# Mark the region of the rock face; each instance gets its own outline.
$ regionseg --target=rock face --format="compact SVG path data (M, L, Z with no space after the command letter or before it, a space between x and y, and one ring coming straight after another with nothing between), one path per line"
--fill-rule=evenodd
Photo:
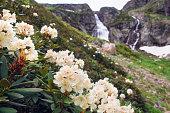
M110 32L109 37L109 38L111 42L122 43L126 43L129 35L135 29L137 22L132 18L129 15L132 15L139 19L140 23L138 32L140 33L140 40L138 44L138 48L140 46L162 46L170 44L170 0L156 0L158 1L152 0L131 0L126 4L122 10L122 12L117 10L114 8L101 8L101 9L98 13L98 15L101 21L106 25ZM127 14L126 14L129 10L129 14L128 16Z
M113 7L104 7L102 8L101 8L99 12L97 14L100 19L108 29L109 31L109 40L110 42L121 43L125 43L127 39L128 35L132 28L133 30L135 26L135 20L130 16L122 12L121 12L115 8Z
M56 16L63 18L61 19L63 20L71 25L76 28L90 35L92 35L93 28L94 28L96 24L95 17L93 12L88 5L89 4L43 4L45 7L51 11L56 14Z
M122 11L127 13L128 11L139 8L147 4L148 1L149 3L149 0L133 0L129 1L123 8Z
M138 8L137 11L131 11L130 14L135 16L140 19L141 23L141 27L140 31L141 37L141 42L140 46L162 46L170 44L170 17L168 16L170 11L170 1L165 0L161 0L153 1L155 0L150 0L146 5L141 8Z

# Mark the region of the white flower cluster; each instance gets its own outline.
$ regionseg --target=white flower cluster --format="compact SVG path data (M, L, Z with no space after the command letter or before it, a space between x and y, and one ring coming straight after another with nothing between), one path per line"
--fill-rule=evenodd
M39 15L37 13L33 13L33 16L36 17Z
M54 62L57 64L55 65L63 66L67 66L65 65L70 66L75 65L75 64L82 68L84 67L84 61L80 59L76 59L73 54L73 51L71 54L69 50L56 52L50 49L51 50L48 50L45 56L45 58L50 58L46 61L50 62Z
M25 8L30 8L30 5L20 5Z
M27 35L25 36L30 36L34 34L34 31L33 26L26 23L22 21L21 23L16 23L16 27L15 25L16 29L16 33L18 34Z
M7 21L11 23L15 23L16 21L16 14L15 13L11 14L9 10L3 9L3 15L2 20Z
M13 27L10 23L10 22L2 20L0 20L0 45L3 47L7 47L8 49L12 49L13 47L12 42L15 41L15 37L14 39L15 33Z
M105 80L100 80L94 84L95 83L91 83L90 79L88 77L87 72L85 72L81 69L78 68L81 67L83 68L84 64L84 61L75 59L74 55L67 50L65 51L60 51L57 53L51 50L48 50L45 56L45 58L49 58L47 62L56 62L56 65L58 65L62 66L58 72L57 71L55 76L54 74L54 78L53 83L57 85L57 86L61 88L60 91L63 93L69 93L73 91L77 94L70 95L70 97L74 103L75 105L79 106L83 109L86 110L84 109L90 108L92 112L93 110L98 109L97 112L100 113L106 113L104 112L111 113L122 113L120 112L129 113L133 113L134 111L129 104L129 106L120 106L120 102L118 98L117 100L118 94L118 90L112 84L108 82L108 78L103 79ZM83 92L86 88L86 93L84 96ZM123 96L121 96L123 99L124 94Z
M36 49L35 51L35 47L34 44L31 39L32 38L28 37L26 38L25 36L24 40L20 39L17 40L11 43L18 49L24 49L25 50L26 58L26 59L31 61L36 60L38 60L38 53ZM25 49L28 48L30 49Z
M50 26L55 26L56 24L55 23L51 23Z
M86 73L82 70L78 68L78 65L74 65L72 66L67 66L61 67L59 71L55 73L57 74L53 76L55 77L54 78L53 82L58 85L58 86L62 88L60 89L62 93L69 92L73 91L77 93L83 93L83 89L87 89L87 90L92 87L92 85L89 78L88 77L87 73Z
M129 84L132 84L134 82L130 80L125 78L126 81L125 82Z
M58 35L58 34L57 30L54 28L49 27L51 26L47 27L46 25L41 28L41 33L45 33L47 36L47 33L50 37L51 35L51 38L57 37Z
M21 24L17 23L16 25L17 27L15 31L13 24L12 26L11 22L12 23L16 21L15 14L13 14L11 15L9 10L5 10L4 8L3 12L3 16L1 21L0 19L0 44L2 47L6 47L10 50L16 50L21 49L25 50L26 56L26 60L37 60L38 58L38 54L36 50L35 51L35 47L30 37L24 38L24 40L20 39L17 37L16 36L16 31L17 33L20 32L25 32L28 36L33 34L34 32L33 26L27 24L22 22ZM29 49L26 49L27 48Z
M87 95L83 95L81 94L78 96L72 95L70 96L75 104L76 105L80 106L81 108L86 109L87 109L89 106L92 112L94 109L98 109L97 112L100 113L129 113L133 113L134 111L129 104L129 106L120 106L120 102L118 98L117 100L118 92L118 90L112 84L108 82L108 78L103 79L105 80L100 80L94 84L92 89L90 89L88 94Z

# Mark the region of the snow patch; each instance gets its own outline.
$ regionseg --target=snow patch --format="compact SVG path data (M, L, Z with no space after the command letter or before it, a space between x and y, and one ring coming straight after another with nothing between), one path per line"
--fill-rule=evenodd
M170 55L170 45L168 45L166 46L161 47L155 46L146 46L140 47L140 51L141 50L147 51L146 52L154 55L160 57L158 58L163 58L167 56L169 53Z

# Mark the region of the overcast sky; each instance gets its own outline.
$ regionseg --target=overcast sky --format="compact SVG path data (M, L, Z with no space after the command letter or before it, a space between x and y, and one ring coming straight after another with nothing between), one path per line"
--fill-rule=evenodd
M93 9L91 10L96 11L100 10L101 7L105 7L106 6L110 7L114 7L120 10L121 9L122 9L125 4L129 1L131 0L34 0L37 1L39 3L48 3L52 4L65 3L72 3L76 4L81 3L85 3L89 4L89 6Z

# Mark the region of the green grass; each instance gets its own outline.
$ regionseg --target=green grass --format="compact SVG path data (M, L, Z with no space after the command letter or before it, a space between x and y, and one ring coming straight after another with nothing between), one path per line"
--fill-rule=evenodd
M134 64L138 66L143 66L143 67L151 70L150 74L151 72L151 74L155 74L159 76L162 76L166 78L170 81L170 75L169 77L170 73L170 60L161 59L157 61L156 60L155 58L150 58L147 56L144 57L144 56L139 59L141 60L135 61L134 60Z
M116 51L121 54L125 57L135 60L140 58L140 54L136 52L133 51L127 47L125 46L127 45L119 44L115 44L116 46Z
M24 3L28 5L30 4L30 0L23 0Z
M158 109L154 108L151 104L148 103L146 104L149 110L148 112L151 113L164 113Z
M50 10L55 10L55 8L53 7L45 7L45 9Z

